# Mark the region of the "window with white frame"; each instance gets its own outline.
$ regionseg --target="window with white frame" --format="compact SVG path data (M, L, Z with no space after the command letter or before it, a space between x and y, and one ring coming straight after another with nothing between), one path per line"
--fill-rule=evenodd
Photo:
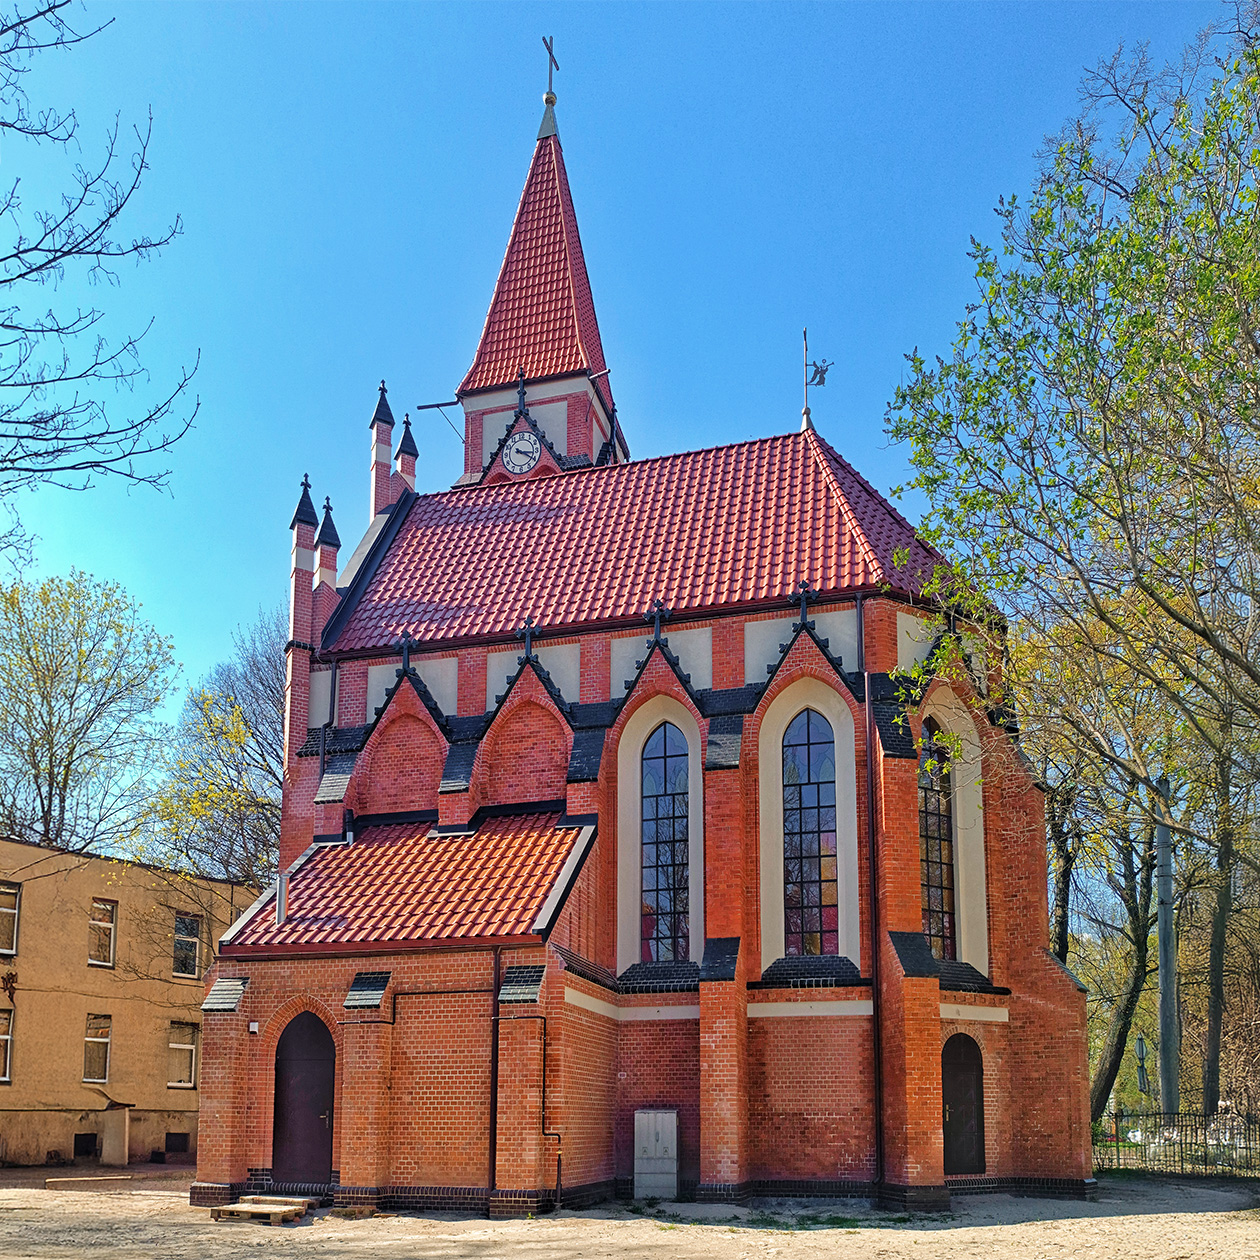
M89 928L89 965L112 967L115 961L115 943L117 916L117 903L113 901L94 899L91 905Z
M11 1079L13 1022L13 1010L0 1010L0 1083L9 1083Z
M168 1058L168 1087L173 1088L195 1088L196 1078L196 1058L198 1026L190 1023L172 1022L170 1026Z
M89 1083L107 1083L110 1059L112 1020L111 1015L88 1014L86 1022L83 1081Z
M201 932L201 919L197 916L175 914L174 922L173 974L179 977L199 977L199 952Z
M0 955L14 955L17 951L19 906L20 898L20 885L13 883L0 883Z

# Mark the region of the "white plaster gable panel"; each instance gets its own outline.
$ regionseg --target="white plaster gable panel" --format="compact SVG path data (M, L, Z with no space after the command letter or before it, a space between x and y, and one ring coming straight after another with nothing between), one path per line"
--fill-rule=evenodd
M412 657L412 664L444 716L457 714L458 689L458 658L451 657Z
M615 701L626 695L625 683L634 677L637 662L643 660L647 652L648 637L640 631L632 635L612 638L610 645L610 697Z
M456 657L426 657L412 656L411 663L443 714L455 714L457 710L458 661ZM371 724L376 715L376 709L383 705L386 694L396 681L401 661L369 666L367 688L366 721Z
M745 659L745 683L764 683L769 676L767 667L776 663L780 658L779 646L790 640L797 617L791 616L785 618L746 622L744 629ZM857 614L853 607L830 611L809 612L819 638L828 640L828 648L832 655L840 658L846 670L855 671L858 666Z
M670 631L665 625L669 649L678 657L683 673L691 675L691 686L696 689L706 689L712 687L712 627ZM610 651L610 697L616 701L626 694L624 683L633 678L639 661L644 659L648 651L649 637L643 633L612 639Z
M580 698L580 644L546 645L534 644L533 649L541 665L548 673L566 701L577 703ZM508 650L490 653L487 658L486 687L486 711L493 709L496 704L496 698L505 692L509 681L519 667L518 662L524 651L523 645Z
M530 416L558 453L567 455L568 419L568 406L566 400L552 403L529 404ZM484 469L507 431L515 422L515 397L513 397L512 409L484 415L482 425L482 465Z
M369 666L368 673L366 703L366 722L370 723L376 718L376 710L383 705L387 691L395 682L401 662Z
M691 675L691 687L697 689L709 689L712 685L712 630L710 626L696 629L667 632L668 647L679 659L683 673Z
M930 620L907 611L897 610L897 653L899 670L909 670L926 660L938 635L938 627Z
M310 675L310 689L308 727L316 727L324 725L330 718L331 688L332 670L313 671Z

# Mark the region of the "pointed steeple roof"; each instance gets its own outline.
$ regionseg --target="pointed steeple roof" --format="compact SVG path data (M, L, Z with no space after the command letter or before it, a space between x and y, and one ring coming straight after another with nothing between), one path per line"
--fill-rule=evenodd
M371 420L369 424L369 428L377 422L382 422L392 426L395 422L387 400L387 391L385 382L382 378L379 388L379 395L377 404Z
M497 283L474 361L456 393L460 394L514 384L522 367L529 381L584 372L603 374L606 367L591 291L551 101L549 100ZM602 374L596 384L611 408L612 402L607 377Z
M309 476L304 474L301 486L301 495L290 525L291 530L301 524L306 524L312 527L318 526L319 520L309 493L310 485Z
M394 454L395 459L402 456L418 457L419 452L411 431L409 420L409 414L405 414L403 434L399 442L398 447Z
M324 546L336 549L340 548L340 540L333 521L330 499L326 496L323 518L314 541L316 547Z

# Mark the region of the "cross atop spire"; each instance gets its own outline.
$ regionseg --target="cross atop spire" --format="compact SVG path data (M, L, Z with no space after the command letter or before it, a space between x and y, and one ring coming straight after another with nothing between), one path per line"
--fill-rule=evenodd
M653 634L650 642L654 644L660 643L662 638L661 631L662 620L668 620L672 613L658 597L650 607L644 619L653 624Z
M817 598L812 590L808 581L803 580L798 589L791 598L793 603L799 603L800 610L799 619L799 626L804 627L810 624L807 619L807 604Z
M515 637L524 640L525 655L517 660L522 664L529 660L534 659L534 655L532 651L532 641L536 626L532 615L526 618L524 623L515 633Z

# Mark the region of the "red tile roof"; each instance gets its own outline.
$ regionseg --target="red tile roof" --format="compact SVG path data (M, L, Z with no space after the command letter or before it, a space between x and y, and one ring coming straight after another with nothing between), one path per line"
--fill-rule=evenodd
M422 641L510 635L529 614L546 630L637 619L658 596L678 615L783 600L804 579L822 596L887 585L906 594L918 593L938 554L917 540L909 523L813 431L541 478L418 497L360 597L330 626L335 650L352 651L394 644L405 631ZM894 550L908 547L910 560L903 571L894 566Z
M477 352L458 392L462 393L514 384L522 367L530 380L582 372L602 373L606 366L573 205L558 136L550 134L537 143ZM606 376L599 385L611 405Z
M558 827L559 814L538 814L488 819L473 836L430 837L431 823L402 824L365 828L352 845L321 847L296 871L289 884L287 920L277 928L274 901L265 905L222 950L228 954L260 949L392 946L528 935L581 831L577 826Z

